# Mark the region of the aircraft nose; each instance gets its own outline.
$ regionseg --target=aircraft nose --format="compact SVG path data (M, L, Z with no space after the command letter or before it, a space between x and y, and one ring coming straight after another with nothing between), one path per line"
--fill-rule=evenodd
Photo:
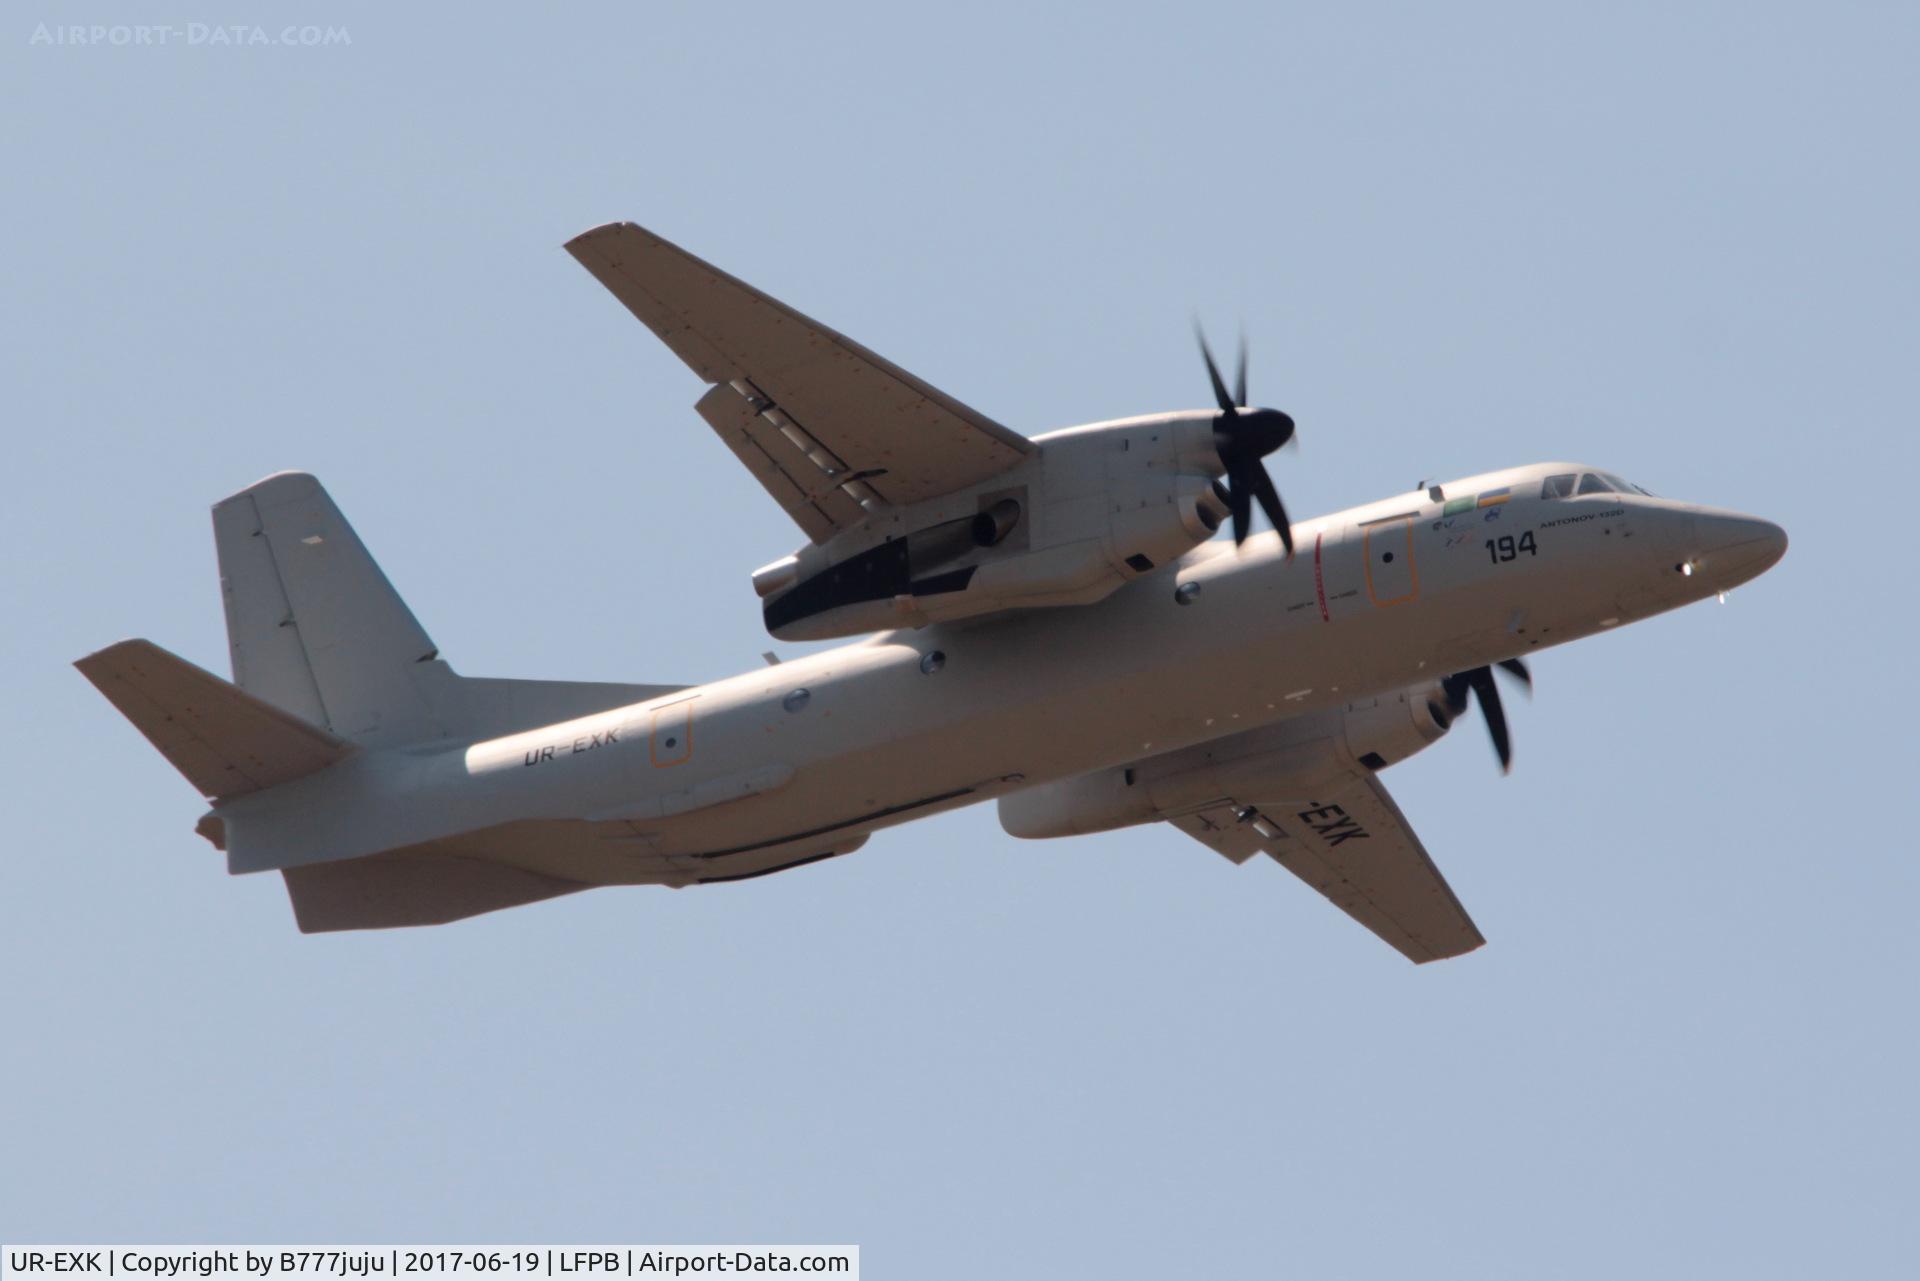
M1721 590L1748 581L1769 569L1783 557L1788 545L1787 535L1781 527L1767 520L1738 513L1708 510L1697 514L1696 532L1701 550L1698 559L1700 566Z

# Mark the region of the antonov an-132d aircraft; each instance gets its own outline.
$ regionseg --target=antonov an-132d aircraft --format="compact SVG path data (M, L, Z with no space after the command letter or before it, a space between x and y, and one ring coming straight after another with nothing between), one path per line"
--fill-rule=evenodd
M1529 681L1523 655L1717 594L1759 575L1785 553L1784 531L1766 520L1659 497L1600 467L1548 462L1442 482L1293 525L1262 461L1294 436L1289 415L1249 405L1244 345L1231 390L1201 339L1214 405L1020 436L850 340L630 223L591 229L566 248L707 385L695 410L801 529L806 545L752 574L770 634L786 640L860 637L843 646L692 687L474 678L456 675L311 474L273 474L212 508L234 679L225 681L144 640L121 641L76 665L211 803L196 830L225 853L230 873L281 872L303 932L437 924L608 884L686 886L740 881L850 853L884 828L990 798L1011 836L1042 839L1162 822L1237 864L1264 852L1415 963L1458 955L1485 941L1379 779L1381 772L1436 741L1476 703L1504 768L1512 756L1495 674ZM1275 528L1250 536L1256 508Z

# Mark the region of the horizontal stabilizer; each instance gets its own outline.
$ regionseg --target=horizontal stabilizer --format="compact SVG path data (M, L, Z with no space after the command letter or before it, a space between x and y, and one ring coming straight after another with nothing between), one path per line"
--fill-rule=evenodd
M386 854L284 869L283 873L300 932L309 933L441 924L513 906L535 902L586 889L586 885L480 859L440 854Z
M77 661L75 665L202 794L210 798L229 798L271 787L321 770L353 752L353 747L337 737L142 639L123 641Z

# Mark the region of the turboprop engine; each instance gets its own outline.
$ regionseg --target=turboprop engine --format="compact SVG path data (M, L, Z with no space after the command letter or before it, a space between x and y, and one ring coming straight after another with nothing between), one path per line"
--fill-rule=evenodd
M883 509L860 525L763 568L752 576L769 632L781 639L812 640L964 618L1009 609L1085 604L1099 600L1131 580L1181 556L1216 533L1231 511L1231 493L1214 479L1222 472L1210 416L1165 415L1067 430L1040 437L1037 457L972 488L904 507Z
M767 630L780 639L813 640L964 618L1008 609L1087 604L1101 599L1131 580L1183 555L1230 520L1236 544L1249 535L1256 506L1276 528L1290 557L1294 543L1284 506L1262 460L1294 438L1295 421L1280 410L1248 407L1246 344L1242 343L1231 393L1201 335L1199 343L1219 412L1156 415L1068 429L1036 438L1037 455L977 485L901 508L887 507L868 483L886 474L883 468L842 475L823 454L816 459L835 485L871 516L854 527L754 572ZM730 414L758 414L797 442L807 438L771 403L728 388L718 384L698 408L725 438Z
M998 804L1003 829L1016 837L1039 838L1086 834L1159 820L1228 797L1255 797L1263 801L1302 800L1334 790L1338 782L1398 763L1442 738L1452 721L1442 682L1436 681L1112 768L1043 785L1003 797Z

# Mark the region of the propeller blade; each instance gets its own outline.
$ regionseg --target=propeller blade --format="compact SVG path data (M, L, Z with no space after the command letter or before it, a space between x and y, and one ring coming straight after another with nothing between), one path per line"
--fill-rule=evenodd
M1501 699L1490 668L1481 666L1466 673L1469 685L1480 704L1497 755L1504 773L1510 772L1512 761L1512 746Z
M1511 772L1513 755L1511 738L1500 694L1494 676L1495 667L1483 666L1441 677L1439 684L1443 704L1428 700L1436 721L1444 729L1467 708L1470 695L1479 704L1504 774ZM1520 659L1508 659L1496 664L1498 669L1519 682L1531 693L1532 679L1526 663Z
M1234 540L1237 547L1243 543L1251 532L1252 506L1252 490L1247 472L1248 466L1238 453L1232 453L1228 463L1229 498Z
M1294 436L1295 424L1287 414L1267 408L1241 412L1248 399L1249 355L1244 332L1239 339L1234 390L1230 394L1197 317L1193 326L1220 413L1214 422L1213 443L1229 482L1224 495L1232 515L1234 543L1240 547L1252 532L1252 514L1255 501L1280 534L1289 560L1295 552L1290 520L1271 478L1259 460L1288 443Z
M1294 555L1294 544L1287 514L1268 473L1263 465L1255 463L1248 468L1254 488L1254 495L1258 500L1262 509L1279 533L1289 558Z
M1497 666L1520 683L1531 693L1532 687L1532 680L1529 669L1523 660L1517 659L1502 660Z
M1231 417L1235 409L1235 402L1231 399L1208 345L1201 327L1196 319L1195 326L1196 335L1206 365L1218 407L1222 410L1224 415Z

